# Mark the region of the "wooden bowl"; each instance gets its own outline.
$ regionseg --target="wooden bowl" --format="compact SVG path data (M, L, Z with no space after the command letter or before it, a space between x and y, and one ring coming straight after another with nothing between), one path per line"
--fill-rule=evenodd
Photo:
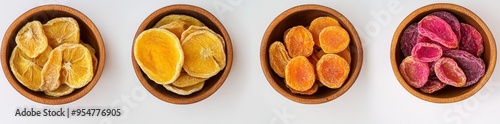
M340 96L350 88L358 77L363 61L363 52L361 42L357 32L354 27L347 18L335 10L324 6L311 4L307 5L300 5L286 10L275 18L268 27L263 37L260 50L260 56L261 66L266 77L270 85L278 92L282 95L291 100L299 103L310 104L314 104L323 103L334 99ZM345 83L339 89L331 89L324 87L320 87L317 92L312 95L301 95L292 93L287 87L284 82L284 78L279 77L272 69L269 62L269 58L268 49L271 44L276 41L283 41L284 32L289 28L299 25L308 26L312 20L318 17L321 17L326 16L332 17L338 20L342 27L346 29L350 36L351 40L349 46L351 50L352 61L350 73Z
M87 94L97 83L103 71L105 59L105 49L103 41L98 29L90 19L78 10L62 5L44 5L33 8L24 13L13 22L7 30L4 36L1 49L1 59L3 71L7 79L14 88L25 97L31 100L39 103L55 105L68 103L76 100ZM90 83L84 87L76 90L68 95L60 97L51 97L46 95L42 92L36 92L27 88L17 80L10 69L9 62L10 57L13 50L16 45L15 38L19 30L27 23L34 20L38 20L43 24L56 17L72 17L77 21L80 27L81 40L91 45L96 51L96 56L98 59L98 68L94 75L94 76Z
M170 103L177 104L189 104L197 102L202 100L208 97L214 93L224 82L228 75L231 69L233 57L232 47L231 40L228 33L223 25L216 17L206 10L196 6L180 4L163 7L157 10L148 16L143 22L137 30L134 40L134 44L138 35L143 31L151 28L161 19L166 15L175 14L179 14L188 15L193 17L203 22L206 26L222 36L224 38L226 45L226 67L216 75L210 78L206 81L202 90L186 96L178 95L172 92L167 90L161 85L156 83L148 78L148 77L140 68L133 54L133 46L132 49L132 61L135 72L140 81L145 88L152 94L159 99Z
M394 34L391 46L390 53L391 63L393 71L398 80L403 87L409 92L413 95L423 100L436 103L451 103L463 100L473 95L481 89L487 82L491 76L495 67L496 62L497 58L496 44L493 36L488 28L484 22L478 16L468 9L458 5L445 3L438 3L425 6L418 9L409 14L401 23L398 27ZM406 27L413 23L419 22L423 17L435 11L447 11L455 15L460 22L464 22L469 24L476 28L480 33L483 39L484 43L484 52L481 58L484 60L486 67L486 72L484 76L479 80L479 82L471 86L463 88L459 88L448 86L441 90L431 94L424 93L419 90L408 85L402 76L399 70L399 66L402 61L404 57L401 51L399 41Z

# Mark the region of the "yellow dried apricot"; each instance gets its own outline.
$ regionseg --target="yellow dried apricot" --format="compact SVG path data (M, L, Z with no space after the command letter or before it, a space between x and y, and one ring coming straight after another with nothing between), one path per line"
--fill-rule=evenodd
M138 64L145 74L152 80L159 84L169 84L175 81L179 76L183 66L185 58L183 50L180 43L178 39L174 34L167 30L155 28L153 28L142 32L138 35L134 45L134 55L136 59Z
M291 58L289 57L288 53L285 48L285 47L282 42L278 41L276 41L270 45L269 50L269 59L271 67L278 76L283 77L285 77L285 68Z
M29 89L35 91L40 91L43 84L41 73L43 66L47 61L49 57L50 51L52 50L48 45L44 52L40 54L35 58L31 58L24 52L18 47L16 46L12 52L11 57L9 61L10 65L10 68L12 72L18 81L23 85Z
M339 22L335 19L331 17L319 17L315 19L311 22L309 28L308 28L312 35L316 46L319 47L320 47L319 36L320 32L325 28L331 26L340 26Z
M313 65L312 65L306 57L302 56L299 56L292 58L285 68L285 79L286 85L287 85L292 89L298 91L306 91L310 89L314 85L316 78Z
M285 36L284 41L289 54L291 57L302 56L307 56L311 55L314 48L314 43L313 38L310 32L305 27L301 26L295 26L290 29Z
M195 18L187 15L172 14L164 17L159 21L155 24L154 28L157 28L170 23L177 20L183 21L190 25L203 26L205 25L202 22Z
M339 26L329 26L331 27L327 27L322 30L319 35L319 39L320 45L322 49L325 53L337 53L342 51L349 45L350 41L349 33L343 28Z
M43 52L44 52L48 45L48 41L44 31L42 27L42 24L38 21L31 21L33 22L29 22L20 29L17 34L15 38L15 41L20 50L24 52L26 56L30 58L34 58L36 57Z
M45 34L48 40L48 45L55 49L58 46L64 43L79 43L80 39L80 29L77 21L74 19L70 17L59 17L48 21L47 23L43 25L43 28L45 32Z
M186 72L190 75L196 77L204 78L208 78L217 74L221 70L225 67L226 61L226 57L225 50L216 35L207 31L201 30L203 31L197 31L192 33L188 36L184 40L182 44L182 48L184 52L185 59L183 67Z
M341 87L347 78L348 76L350 71L350 67L346 60L340 56L335 54L326 54L321 57L316 66L316 70L320 81L323 85L328 87L331 88L337 88Z

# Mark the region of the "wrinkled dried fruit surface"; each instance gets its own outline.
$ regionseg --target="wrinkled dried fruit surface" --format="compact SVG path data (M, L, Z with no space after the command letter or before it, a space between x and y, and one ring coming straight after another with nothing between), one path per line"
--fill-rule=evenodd
M443 56L451 58L456 61L458 65L463 71L467 79L465 85L462 87L466 87L474 84L478 82L480 78L484 76L486 69L484 61L482 59L475 56L465 51L459 50L451 50L446 52L445 53L444 51Z
M56 18L52 19L45 24L43 26L44 31L46 36L48 40L48 45L55 49L58 46L65 43L79 43L80 39L80 29L77 21L74 19L70 17L59 17L61 18Z
M283 77L285 77L285 70L286 66L290 60L291 59L288 54L288 53L285 48L285 47L282 42L279 41L275 41L269 48L269 59L271 67L278 76Z
M203 26L205 25L202 22L195 18L187 15L171 14L164 17L159 21L157 22L153 28L157 28L170 23L178 20L183 21L190 25Z
M427 83L422 87L421 86L420 91L424 92L425 93L433 93L439 90L444 88L446 85L447 84L443 83L438 79L431 79L433 78L429 79Z
M218 37L212 33L208 31L197 31L187 36L187 38L183 40L182 48L184 52L185 59L183 67L186 72L190 75L196 77L205 78L209 78L215 75L219 72L225 67L226 63L226 56L224 47L222 43Z
M206 81L209 78L200 78L191 76L186 73L181 73L179 77L172 83L173 86L178 87L187 87L192 86L199 83Z
M413 49L412 52L413 59L417 61L424 62L430 62L437 61L440 57L441 59L442 53L443 53L441 48L439 45L432 43L417 43Z
M145 74L152 80L159 84L170 84L178 78L182 69L185 58L183 50L179 41L175 35L169 31L163 29L153 28L144 31L137 37L134 46L134 55L138 64Z
M320 31L319 38L320 46L324 52L329 53L337 53L343 51L349 45L350 41L350 37L348 32L343 28L339 26L332 26L324 28L321 32Z
M402 52L405 57L410 56L411 56L411 52L413 48L417 43L417 38L419 34L418 32L417 23L412 23L414 24L409 25L404 31L401 37L401 40L399 41L401 45L400 47L401 47Z
M290 30L286 35L284 40L286 48L288 51L290 56L292 57L303 56L307 56L311 55L314 48L314 42L311 34L305 27L301 26L295 26L290 29Z
M429 38L434 41L439 43L446 47L450 48L454 48L458 47L458 39L451 27L447 22L437 16L429 15L425 17L418 23L418 30L420 34Z
M55 97L59 97L70 94L71 93L75 90L74 88L70 87L69 86L65 84L61 84L57 89L50 91L44 91L45 94L49 96Z
M311 95L318 91L319 86L316 82L311 88L305 91L298 91L293 89L288 86L287 85L288 90L289 88L291 92L295 94L307 95Z
M350 69L349 63L343 58L342 57L335 54L327 54L323 56L322 56L318 62L316 66L316 70L318 75L319 80L323 85L328 87L331 88L337 88L341 87L349 75Z
M188 28L189 28L189 24L186 23L186 22L178 20L174 21L170 23L159 27L161 29L169 30L169 31L173 33L178 37L176 38L181 38L181 34Z
M431 15L436 16L442 19L449 24L453 31L457 37L458 38L460 38L461 34L460 22L458 20L453 14L446 11L436 11L438 12L434 12L428 15Z
M31 58L35 58L36 57L40 54L47 48L48 44L48 40L42 27L42 26L41 22L37 21L31 21L33 22L29 22L22 27L18 32L15 38L15 42L16 42L18 48L23 51L27 57Z
M462 50L466 51L478 57L480 57L484 51L484 49L482 37L481 35L475 28L468 24L462 23L461 24L461 30L460 30L462 35L460 39L459 46L460 44L459 49Z
M181 37L179 37L182 43L182 41L184 41L185 37L186 39L188 35L193 33L197 31L208 31L213 34L217 36L225 48L225 41L223 37L219 34L218 34L209 28L205 26L201 26L191 25L193 26L189 26L189 28L187 28L183 33L182 31Z
M433 41L427 37L425 36L423 36L419 34L417 37L417 43L432 43L436 44L440 46L443 52L446 51L454 49L458 49L456 48L449 48L444 46L437 42Z
M466 77L463 71L453 59L447 57L443 57L437 61L434 66L435 72L440 81L446 84L456 87L461 87L465 85L466 83Z
M339 22L335 19L331 17L319 17L315 19L311 22L309 28L308 28L312 35L316 46L320 47L319 38L320 32L325 28L331 26L340 26Z
M292 89L298 91L306 91L310 89L314 84L316 79L315 78L315 71L313 66L306 57L302 56L298 56L291 59L289 63L287 65L285 71L285 79L286 85L287 85Z
M412 86L415 88L419 88L423 86L428 80L430 69L428 63L423 62L415 61L412 56L408 56L402 61L399 67L400 72L402 76L410 86Z
M205 82L201 82L199 83L191 86L185 87L177 87L172 84L163 84L164 87L168 90L179 95L189 95L193 93L201 90L204 86Z

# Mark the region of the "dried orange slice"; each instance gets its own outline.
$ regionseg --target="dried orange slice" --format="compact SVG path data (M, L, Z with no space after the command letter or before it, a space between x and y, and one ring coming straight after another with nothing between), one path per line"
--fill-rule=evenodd
M47 62L44 66L42 70L42 74L43 78L45 84L53 84L53 87L47 87L48 91L56 90L53 88L58 88L61 82L62 83L66 84L70 87L75 88L80 88L86 85L90 82L93 77L93 70L92 57L90 51L86 47L81 44L66 43L59 46L52 51L49 58Z
M38 21L31 21L33 22L29 22L19 30L16 36L15 41L18 47L24 52L26 56L30 58L34 58L36 57L43 52L47 48L48 44L47 38L42 27L42 24Z
M188 24L184 21L183 21L178 20L174 21L170 23L159 27L159 28L168 30L175 34L178 37L176 38L181 38L181 34L188 28L189 28L189 24Z
M185 87L177 87L171 84L165 84L163 85L166 89L179 95L189 95L195 92L200 91L203 87L205 82L201 82L199 83L191 86Z
M159 21L155 24L154 28L157 28L170 23L177 20L183 21L190 25L203 26L205 25L202 22L195 18L187 15L172 14L164 17Z
M185 58L185 62L183 67L186 72L190 75L196 77L204 78L208 78L216 74L223 69L226 63L226 57L223 46L219 40L216 35L207 31L197 31L192 33L183 41L182 48L184 50Z
M134 44L134 55L138 64L145 74L152 80L159 84L169 84L175 81L179 77L184 61L184 54L180 43L178 39L174 34L167 30L163 29L156 28L152 28L142 32L138 36Z
M50 91L44 91L45 94L49 96L55 97L59 97L67 95L73 92L74 90L74 88L70 87L69 86L65 84L61 84L57 89Z
M86 47L91 53L91 54L95 54L96 52L94 48L88 44L81 41L79 42Z
M9 61L11 70L18 81L23 85L29 89L33 90L34 91L40 91L43 84L42 78L41 75L41 71L43 66L46 62L49 57L50 51L53 50L49 47L46 48L44 52L43 52L35 58L31 58L27 56L25 52L22 51L19 47L15 47L12 53L11 57Z
M205 26L198 26L192 25L194 26L191 26L183 32L180 38L182 38L179 40L184 41L185 38L190 34L194 32L203 30L208 31L211 33L212 33L217 36L225 48L225 41L223 37L215 32L209 28Z
M78 24L76 20L70 17L58 17L60 18L55 18L49 21L46 24L42 25L48 40L48 44L53 48L54 48L64 43L79 43L80 39L80 29Z
M173 86L178 87L187 87L192 86L199 83L206 81L209 78L200 78L191 76L186 73L181 73L179 77L178 76L177 80L172 83Z

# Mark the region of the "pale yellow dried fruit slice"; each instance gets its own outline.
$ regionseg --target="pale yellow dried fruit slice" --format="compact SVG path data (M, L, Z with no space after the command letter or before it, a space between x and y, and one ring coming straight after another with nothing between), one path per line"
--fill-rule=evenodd
M174 34L167 30L154 28L141 32L134 43L134 56L138 64L144 73L152 80L159 84L169 84L176 80L179 76L183 66L185 57L180 43L178 39Z
M80 39L80 29L77 21L74 19L70 17L59 17L48 21L47 23L42 26L44 30L48 40L48 44L53 48L54 48L64 43L79 43Z
M185 87L177 87L171 84L164 84L163 86L168 90L179 95L189 95L195 92L200 91L203 87L205 82L201 82L199 83L191 86Z
M40 91L43 84L42 78L41 75L41 71L43 66L46 62L52 49L49 47L46 48L44 52L43 52L35 58L31 58L27 56L25 52L22 51L19 47L15 47L13 51L12 52L11 57L9 61L11 70L14 75L19 82L26 87L31 90L36 91Z
M67 84L70 87L77 89L87 85L92 79L94 74L93 71L92 56L90 52L86 47L81 44L65 43L54 49L51 53L49 59L42 69L43 80L44 80L46 84L53 83L57 84L58 80L61 83ZM52 91L51 89L47 91Z
M96 52L94 48L88 44L81 41L79 42L86 47L91 53L91 54L95 54Z
M210 32L211 33L212 33L217 36L223 45L224 48L225 46L225 41L223 37L219 34L218 34L209 28L205 26L197 26L193 25L191 26L183 32L182 33L181 38L180 36L181 40L181 41L185 41L183 40L190 34L197 31L205 30Z
M177 80L172 83L173 86L178 87L187 87L192 86L199 83L206 81L209 78L200 78L191 76L186 73L181 73L181 74L177 79Z
M74 88L70 87L69 86L65 84L61 84L57 89L50 91L44 91L45 94L49 96L55 97L59 97L67 95L71 93L75 90Z
M206 78L216 75L219 71L223 69L226 63L226 56L222 45L216 35L207 31L197 31L192 33L183 41L182 48L184 52L185 58L185 62L183 67L186 72L190 75L195 77Z
M173 33L178 37L176 38L181 38L181 34L188 28L189 28L190 24L187 24L185 21L177 20L175 21L174 21L170 23L159 27L160 29L164 29L168 30Z
M184 21L188 24L190 25L203 26L205 25L202 22L195 18L187 15L172 14L164 17L159 21L155 24L154 28L157 28L170 23L177 20Z
M47 48L48 44L47 38L45 35L42 24L38 21L31 21L33 22L29 22L20 29L17 34L15 38L15 41L18 47L30 58L34 58L36 57L43 52Z

